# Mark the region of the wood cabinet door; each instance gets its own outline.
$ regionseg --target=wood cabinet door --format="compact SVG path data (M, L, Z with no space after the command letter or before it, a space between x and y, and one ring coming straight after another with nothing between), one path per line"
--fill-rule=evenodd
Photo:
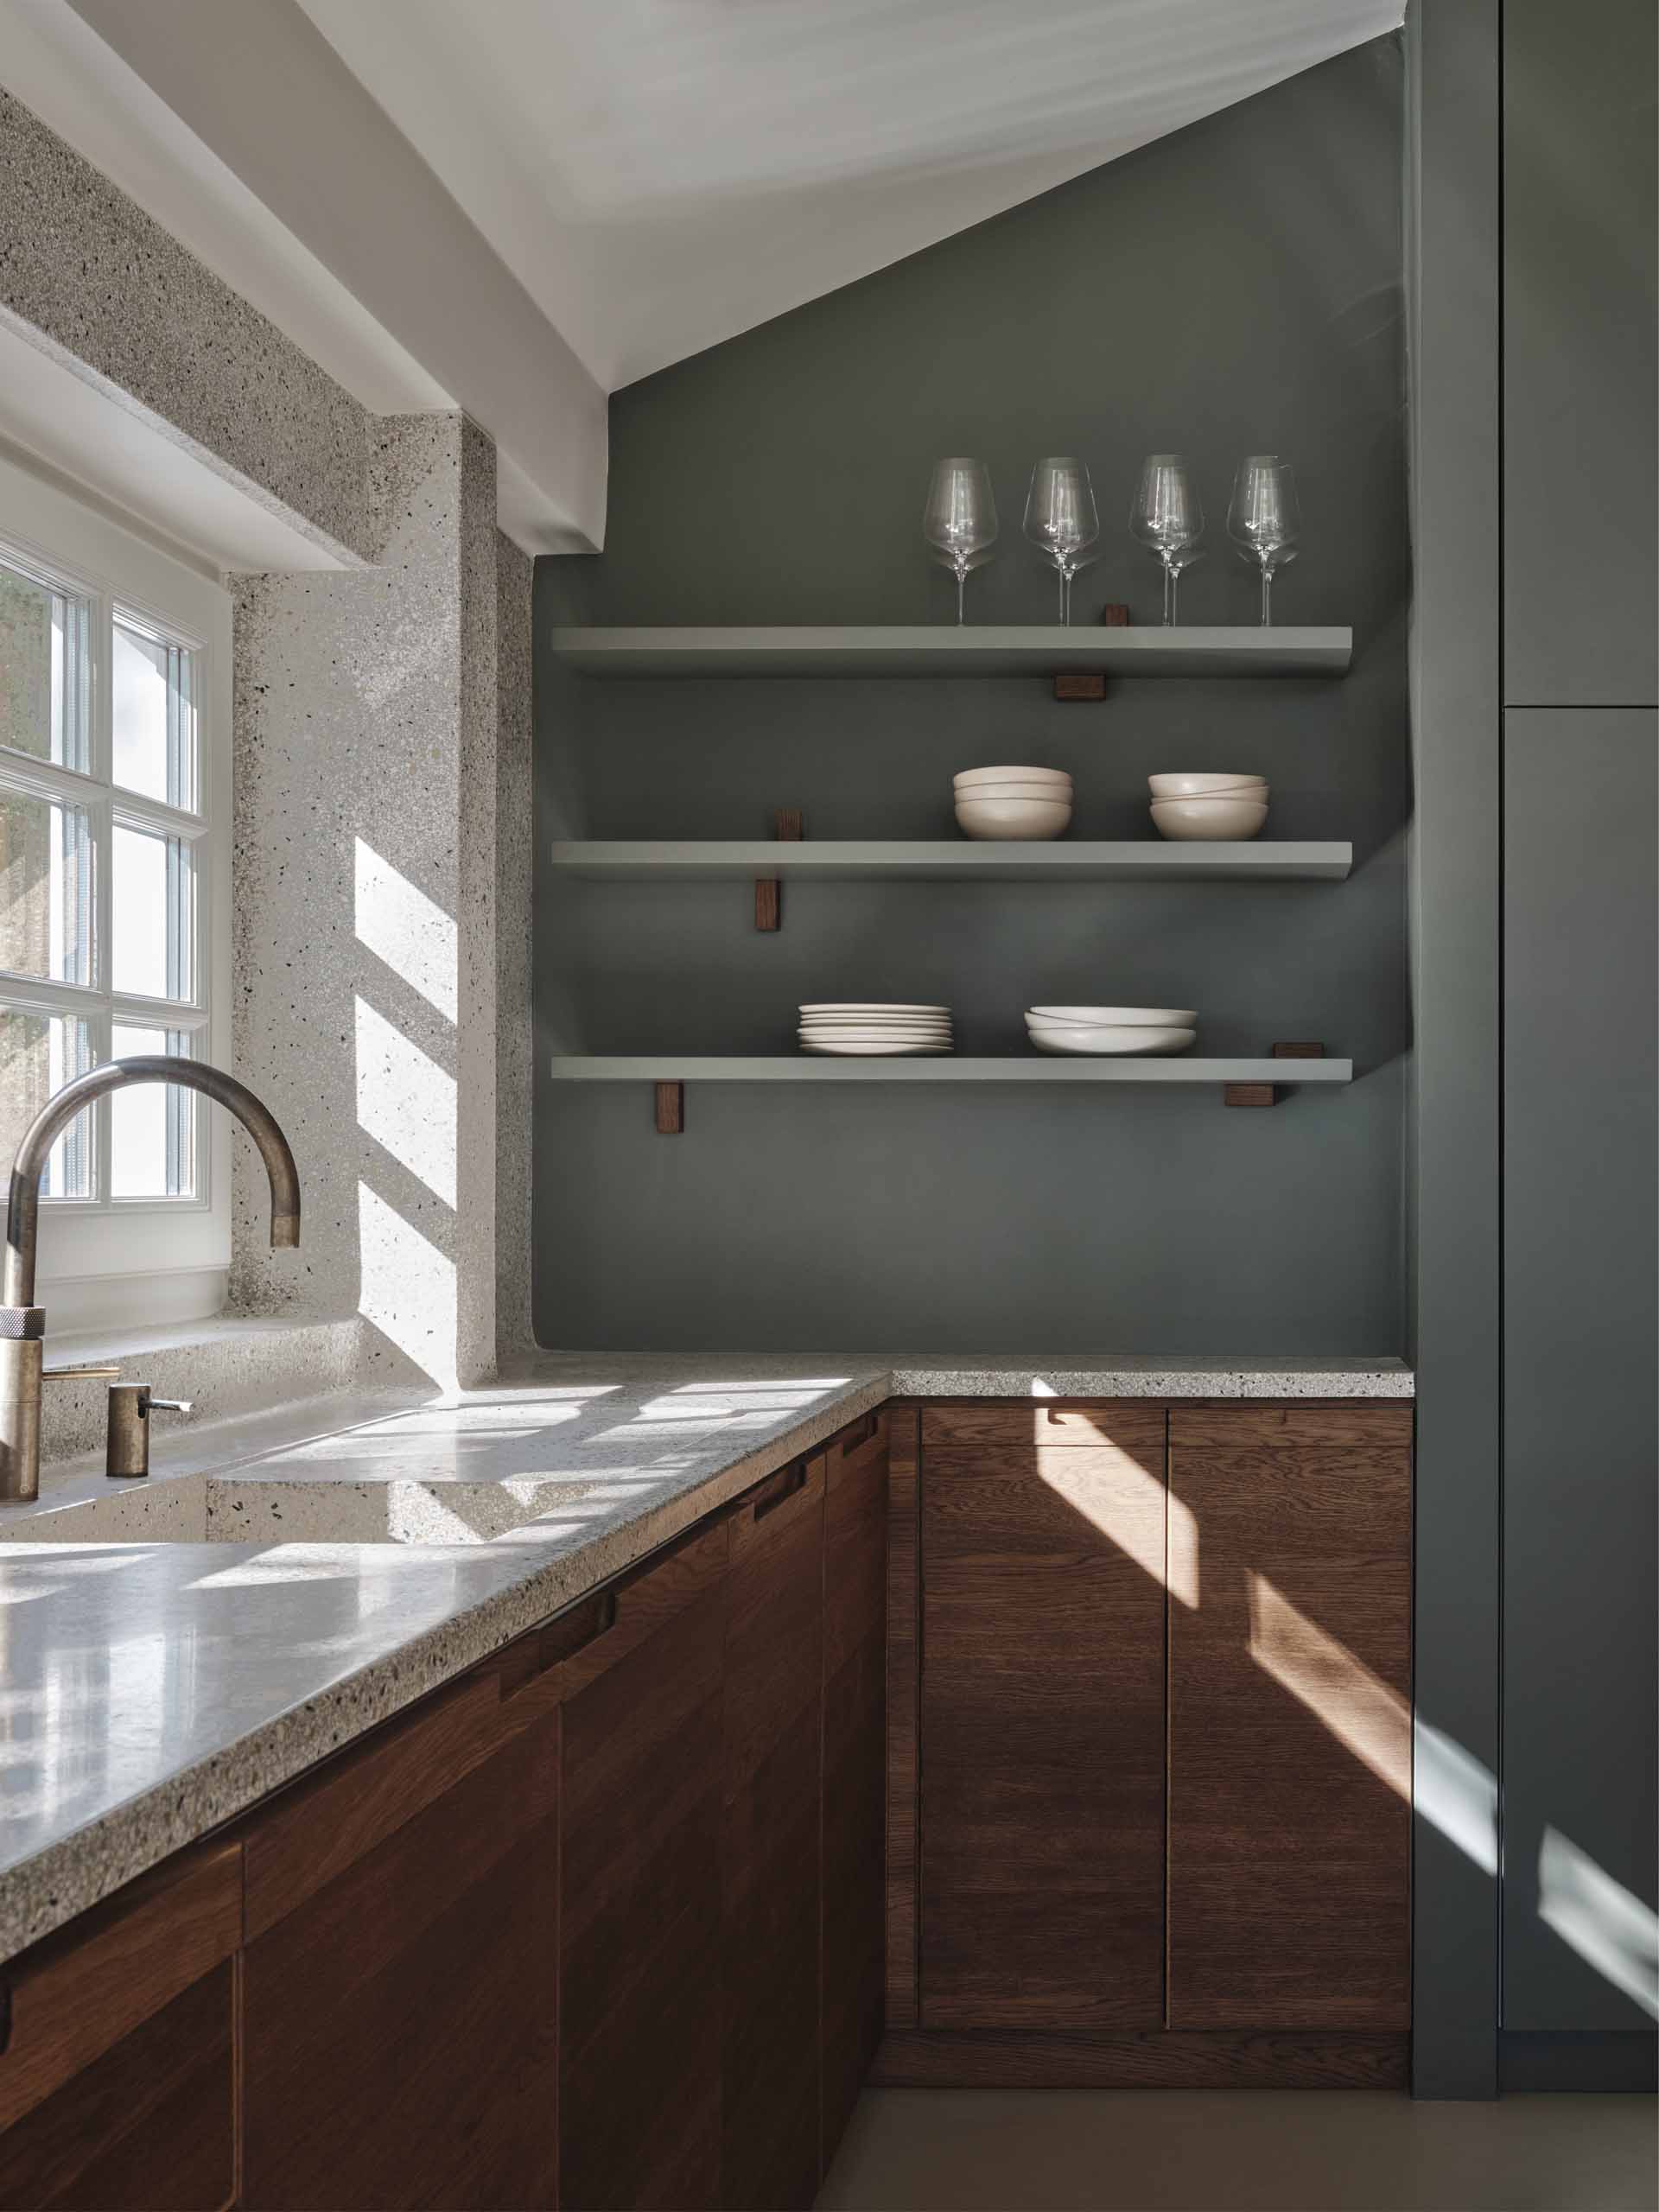
M1170 1415L1171 1528L1185 1529L1193 1576L1183 1596L1172 1586L1170 1633L1169 2024L1174 2028L1404 2029L1409 2025L1411 1408L1406 1405L1174 1407Z
M0 2068L0 2207L66 2209L66 2212L215 2212L235 2197L234 1954L241 1927L241 1851L229 1841L188 1851L1 1970L10 2019Z
M822 2082L822 2171L827 2171L882 2038L885 1986L885 1769L888 1456L886 1417L879 1414L833 1439L827 1455L824 1564L824 1686L823 1738Z
M353 2212L359 2207L539 2208L555 2204L559 1719L532 1683L517 1697L495 1667L477 1670L277 1801L249 1827L249 1939L244 1960L245 2203L251 2212ZM307 1839L321 1881L306 1876ZM340 1865L345 1836L360 1847Z
M928 1408L922 1416L919 2016L922 2028L1116 2029L1160 2024L1163 1997L1166 1417L1161 1406L1041 1407L967 1404Z
M612 1625L564 1666L560 2026L560 2202L568 2212L658 2207L689 2212L719 2203L721 2185L721 1703L728 1526L723 1520L652 1562L616 1587Z
M785 2212L813 2205L820 2177L819 2039L820 1789L825 1459L820 1455L782 1470L742 1500L732 1516L722 1758L722 2105L721 2202L730 2212Z

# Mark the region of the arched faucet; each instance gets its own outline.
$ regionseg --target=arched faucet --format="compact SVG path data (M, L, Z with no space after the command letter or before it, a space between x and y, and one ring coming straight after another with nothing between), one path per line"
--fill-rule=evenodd
M268 1174L271 1202L270 1247L296 1248L300 1241L301 1201L297 1173L290 1147L275 1117L256 1096L238 1080L207 1064L181 1057L156 1055L113 1059L74 1078L53 1095L26 1131L17 1148L10 1178L0 1326L0 1502L27 1501L38 1497L41 1414L45 1313L35 1304L39 1189L55 1140L85 1107L106 1093L147 1082L171 1083L201 1092L220 1103L240 1121L258 1147Z

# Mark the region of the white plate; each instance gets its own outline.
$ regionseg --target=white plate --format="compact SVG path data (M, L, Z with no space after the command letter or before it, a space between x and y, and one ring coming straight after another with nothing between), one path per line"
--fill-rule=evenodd
M950 1044L877 1043L832 1043L802 1040L802 1051L823 1056L859 1057L879 1056L937 1056L948 1054L954 1049Z
M1194 1010L1159 1009L1128 1007L1034 1007L1027 1012L1027 1024L1102 1026L1146 1026L1181 1028L1195 1025L1198 1016Z
M892 1002L810 1002L797 1008L800 1015L938 1015L948 1017L951 1010L948 1006Z
M1120 1026L1088 1028L1071 1025L1031 1031L1031 1039L1036 1049L1046 1053L1095 1056L1146 1056L1168 1054L1184 1051L1196 1040L1195 1028L1150 1028Z
M950 1031L905 1031L850 1028L830 1033L804 1030L797 1031L799 1041L810 1044L835 1045L842 1043L947 1046L954 1040Z

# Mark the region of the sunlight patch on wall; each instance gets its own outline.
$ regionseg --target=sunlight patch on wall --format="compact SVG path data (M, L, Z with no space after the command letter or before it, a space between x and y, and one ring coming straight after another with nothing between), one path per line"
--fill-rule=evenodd
M1624 1993L1656 2019L1659 2019L1659 1916L1554 1827L1545 1827L1538 1859L1539 1918L1605 1980Z
M455 1080L359 996L355 1001L357 1116L359 1127L452 1210L456 1203L457 1092Z
M455 1266L366 1185L359 1182L359 1235L360 1262L359 1312L382 1335L441 1388L456 1388L455 1363L457 1301Z
M355 932L359 940L400 978L452 1023L458 1020L459 932L456 922L359 837L355 840Z
M1412 1796L1411 1722L1408 1701L1298 1608L1265 1575L1249 1573L1250 1657L1294 1697L1365 1766L1408 1802Z
M1498 1795L1496 1779L1484 1764L1444 1732L1418 1719L1415 1732L1414 1809L1486 1874L1496 1878L1498 1871Z

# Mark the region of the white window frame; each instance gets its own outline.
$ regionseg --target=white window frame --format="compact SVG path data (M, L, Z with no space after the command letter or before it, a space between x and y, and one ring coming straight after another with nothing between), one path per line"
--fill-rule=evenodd
M230 1066L232 600L222 585L0 455L0 549L92 600L92 773L86 776L0 747L7 781L88 807L100 821L103 861L96 888L96 969L93 987L54 983L0 970L0 999L7 1007L92 1020L99 1058L109 1020L190 1032L193 1057ZM95 1108L99 1196L41 1199L36 1300L47 1310L48 1332L170 1322L217 1313L223 1305L231 1247L229 1118L198 1097L194 1195L118 1198L110 1196L110 1102ZM112 785L111 655L115 607L143 618L194 652L199 739L197 812L188 814ZM190 842L196 911L194 995L188 1007L111 991L110 842L114 822L124 819Z

